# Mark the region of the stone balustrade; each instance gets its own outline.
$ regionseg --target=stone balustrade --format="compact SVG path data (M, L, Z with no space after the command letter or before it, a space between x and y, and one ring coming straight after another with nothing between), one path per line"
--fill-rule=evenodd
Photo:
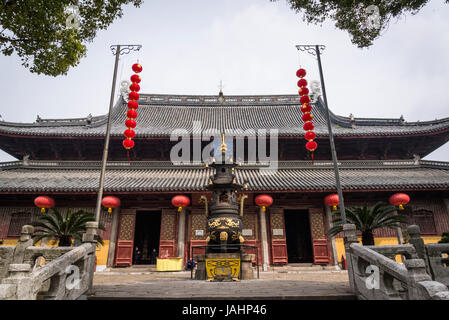
M348 272L351 288L359 299L378 300L449 300L449 291L446 285L440 282L432 280L431 275L427 272L425 259L421 258L414 245L381 246L364 246L358 243L355 226L347 223L344 227L344 236L346 255L348 263ZM399 263L394 260L397 255L401 255L404 263Z
M94 266L95 262L96 237L98 226L97 222L87 222L87 231L83 236L83 243L76 247L34 247L32 237L34 230L33 226L23 226L21 236L17 245L0 247L0 300L60 300L64 299L69 300L77 299L91 290L92 286ZM41 261L46 263L41 265Z

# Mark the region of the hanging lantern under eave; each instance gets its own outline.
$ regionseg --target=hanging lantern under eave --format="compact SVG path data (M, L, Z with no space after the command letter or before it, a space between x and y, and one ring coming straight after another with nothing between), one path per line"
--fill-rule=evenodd
M34 203L37 207L41 208L41 213L45 213L45 210L54 206L55 204L55 202L53 198L46 196L37 196L39 197L35 198Z
M396 193L389 198L389 202L393 205L398 206L400 210L404 210L404 205L408 204L410 202L410 198L407 194L403 193Z
M333 210L336 211L339 204L339 198L338 194L332 194L325 197L325 204L328 206L332 207Z
M190 198L184 195L177 195L172 198L172 205L178 208L178 212L181 212L183 208L189 206L190 204Z
M114 196L107 196L103 198L101 203L104 207L108 208L108 213L111 213L113 209L119 206L120 206L120 199Z
M263 212L265 212L267 207L271 206L273 203L273 199L271 196L267 195L257 195L255 199L255 203L260 207L261 207Z

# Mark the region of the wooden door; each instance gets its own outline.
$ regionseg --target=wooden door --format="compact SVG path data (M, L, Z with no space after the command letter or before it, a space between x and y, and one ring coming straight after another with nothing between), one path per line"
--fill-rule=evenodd
M119 225L116 254L115 257L115 266L131 266L133 262L134 240L136 214L136 210L131 210L121 210L119 224Z
M285 230L284 218L284 214L283 209L279 208L272 208L267 218L269 217L270 224L271 246L271 250L272 264L287 264L288 262L287 248Z
M316 208L310 208L309 211L310 229L311 227L312 242L314 261L315 264L327 264L331 263L331 259L330 255L329 244L325 234L324 214L322 209Z
M159 253L158 257L160 258L177 257L177 214L176 209L162 209L160 236L159 249Z

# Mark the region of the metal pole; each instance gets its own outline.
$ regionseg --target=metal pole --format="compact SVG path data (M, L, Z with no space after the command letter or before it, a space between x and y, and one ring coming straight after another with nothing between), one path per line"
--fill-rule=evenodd
M328 107L327 99L322 68L320 56L320 48L316 44L315 49L317 56L321 85L323 92L324 105L326 112L327 118L327 122L331 151L336 181L336 185L339 198L340 206L340 210L343 224L346 224L346 216L342 191L339 174L338 163L336 151L334 142L334 138L331 125L330 117L330 113Z
M112 111L114 99L116 82L117 70L119 60L120 52L120 45L117 45L116 52L114 71L112 84L112 88L111 92L109 109L107 125L105 142L104 147L101 172L98 191L97 201L95 215L95 221L99 223L100 217L101 207L101 203L103 194L103 190L105 174L108 152L109 142L110 138L111 120Z

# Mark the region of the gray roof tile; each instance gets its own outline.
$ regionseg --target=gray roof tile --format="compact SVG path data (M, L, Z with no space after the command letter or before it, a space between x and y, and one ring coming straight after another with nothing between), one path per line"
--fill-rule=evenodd
M417 163L410 161L341 161L340 168L341 183L345 190L396 189L449 189L449 163L424 161ZM0 192L97 192L100 167L100 162L73 162L31 161L26 165L21 161L0 164ZM105 179L105 192L113 192L138 191L142 192L193 191L204 191L209 177L213 173L213 169L195 165L179 167L166 162L110 162L108 166ZM330 162L317 162L313 165L309 162L279 162L279 168L274 175L261 175L260 167L245 165L236 169L238 184L248 180L249 191L287 191L291 190L320 191L335 189L334 173Z
M202 121L202 128L215 128L219 130L230 129L278 129L281 136L294 136L303 135L301 114L298 95L268 96L227 96L225 102L221 105L217 100L217 96L185 96L142 94L139 104L136 133L138 137L169 136L175 128L182 128L192 132L193 121ZM398 119L392 119L356 118L352 124L349 118L331 114L333 128L335 136L377 135L381 136L414 134L434 132L449 129L449 118L440 120L421 122L408 123ZM37 123L31 124L0 122L0 133L27 135L60 136L105 136L107 115L97 117L72 119L42 119ZM127 106L121 98L113 110L113 122L111 132L113 136L122 136L125 129L124 123L126 116ZM321 100L317 100L313 112L317 136L327 136L327 129L324 110Z

